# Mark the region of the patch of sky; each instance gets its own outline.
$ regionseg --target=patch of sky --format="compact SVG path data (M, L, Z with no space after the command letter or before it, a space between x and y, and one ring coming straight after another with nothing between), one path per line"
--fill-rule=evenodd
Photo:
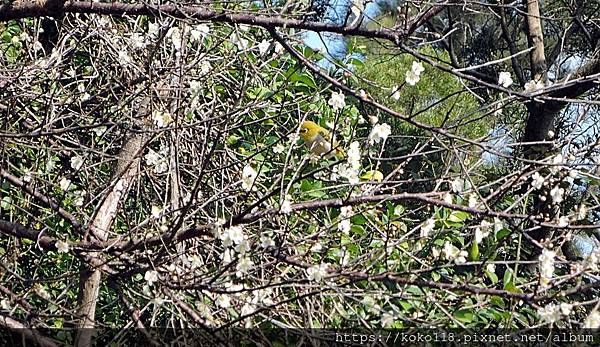
M382 6L390 6L390 3L395 3L395 0L378 0L374 1L356 0L330 0L328 9L325 15L325 22L334 23L341 25L349 25L356 22L361 26L365 26L372 20L381 13ZM353 58L364 60L361 55L354 53L350 56L347 56L347 45L346 38L342 35L331 33L320 33L309 31L304 34L303 41L314 50L318 50L324 54L325 58L318 63L322 67L328 69L336 67L333 61L346 61ZM362 13L362 18L356 18L356 11L352 11L353 2L355 6L365 9Z

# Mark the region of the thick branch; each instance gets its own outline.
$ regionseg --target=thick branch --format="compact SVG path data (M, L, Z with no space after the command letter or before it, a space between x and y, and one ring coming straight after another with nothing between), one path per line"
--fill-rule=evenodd
M209 20L213 22L234 23L252 25L268 28L280 27L309 30L317 32L329 32L341 34L386 39L396 42L407 36L398 30L382 29L370 29L353 26L341 26L336 24L266 16L247 14L237 14L207 10L199 6L185 6L169 5L155 6L148 4L105 3L86 1L67 1L60 10L65 13L86 13L119 16L144 15L149 16L161 16L165 15L176 18L183 19ZM32 2L25 2L11 5L0 5L0 21L42 16L53 16L57 14L54 10ZM421 22L417 20L416 24Z
M527 8L527 34L529 45L534 48L530 53L530 61L533 80L546 82L547 78L546 67L546 62L544 48L544 42L543 31L541 23L539 4L538 0L525 0Z
M131 183L137 176L137 172L139 164L139 156L144 144L144 135L135 135L125 143L120 154L116 172L114 174L115 180L119 180L112 186L112 190L108 193L91 224L91 229L94 237L102 242L108 240L108 231L111 227L115 219L119 204L126 198ZM98 298L102 274L100 269L94 266L83 266L80 276L80 291L78 301L79 306L77 314L83 318L78 324L78 328L83 328L77 338L77 346L87 346L91 345L92 331L90 328L94 327L96 305ZM98 258L92 257L92 262Z

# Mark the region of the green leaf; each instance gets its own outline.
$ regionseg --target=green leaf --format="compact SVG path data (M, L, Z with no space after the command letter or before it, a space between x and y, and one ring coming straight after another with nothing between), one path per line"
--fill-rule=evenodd
M512 269L508 268L507 269L504 274L503 281L503 286L505 287L510 283L512 282L513 278L513 273Z
M465 309L461 309L454 312L453 315L456 319L462 322L468 323L472 322L474 317L474 313L470 310Z
M377 170L370 170L359 177L365 180L381 182L383 179L384 178L383 173Z
M497 283L499 279L498 278L496 274L492 272L486 271L485 270L486 275L491 281L493 284Z
M510 284L506 285L504 289L510 292L517 293L523 293L523 291L517 287L516 286L514 283L508 283Z
M352 224L359 225L364 225L367 223L367 219L361 214L357 214L359 215L354 215L351 219Z
M456 223L461 223L465 221L466 219L470 217L470 214L467 213L462 211L452 211L452 212L448 218L448 221Z
M508 236L512 233L511 232L509 229L502 229L496 233L496 239L499 241Z
M490 302L495 305L499 307L503 308L505 307L505 303L503 298L498 296L491 296L490 298Z
M471 248L469 252L469 259L472 261L476 261L478 260L480 255L479 253L479 249L478 244L474 241L473 240Z
M296 82L314 89L317 89L317 86L315 82L312 77L312 76L305 74L294 74L289 78L291 82Z

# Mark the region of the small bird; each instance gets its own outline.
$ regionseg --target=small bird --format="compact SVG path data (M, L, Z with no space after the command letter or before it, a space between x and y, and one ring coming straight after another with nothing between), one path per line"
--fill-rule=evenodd
M343 150L335 139L332 140L331 133L326 129L311 121L304 121L301 125L299 134L313 155L320 155L326 154L328 156L334 155L338 157L346 156ZM332 152L332 142L334 149Z

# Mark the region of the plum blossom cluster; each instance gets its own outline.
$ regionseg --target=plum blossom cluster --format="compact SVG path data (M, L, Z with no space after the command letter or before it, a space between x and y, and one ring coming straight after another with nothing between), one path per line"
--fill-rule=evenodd
M548 323L553 323L559 321L564 316L568 316L572 313L573 305L566 303L562 303L558 305L552 303L538 309L537 312L541 319Z
M315 265L306 269L306 273L309 280L312 281L318 282L322 282L327 274L328 266L325 264L318 264L320 265Z
M338 224L338 230L342 232L343 233L347 233L350 231L351 227L351 223L350 219L353 215L352 206L344 206L342 207L341 208L340 219L341 219Z
M230 262L232 257L231 254L230 247L233 247L234 251L240 255L236 266L236 276L240 277L244 277L250 270L254 268L254 262L247 256L247 252L251 249L249 240L242 227L240 226L233 226L224 230L219 236L223 246L226 247L224 256L223 257L223 261Z
M361 155L360 146L359 142L355 141L350 144L349 149L347 155L347 162L339 165L333 168L333 175L332 179L336 179L338 175L348 180L350 184L357 184L359 181L359 174L361 166Z
M384 123L382 124L376 124L371 131L368 138L369 138L369 142L371 145L384 141L388 138L391 133L391 128L388 124Z
M420 80L420 76L424 69L423 65L419 62L414 61L413 60L412 65L410 70L406 72L406 76L405 80L409 85L413 86L417 84Z
M167 154L168 154L168 147L163 145L158 152L154 151L153 149L149 149L147 154L144 157L147 165L152 167L154 173L159 174L167 172L169 166Z
M514 83L513 82L510 72L501 72L499 73L498 84L505 88L507 88Z
M257 189L254 183L258 175L258 173L252 166L248 165L247 165L243 168L242 173L242 189L247 190L245 191L257 190Z
M335 111L342 109L346 106L345 99L345 95L341 92L333 92L328 102L328 103Z
M468 254L467 252L463 250L459 250L458 248L448 241L446 241L444 245L444 247L442 251L447 261L453 261L457 264L461 264L465 263L467 258Z
M549 285L553 275L555 266L555 262L556 252L546 249L544 249L538 259L539 260L540 278L540 283L543 288L545 288Z

